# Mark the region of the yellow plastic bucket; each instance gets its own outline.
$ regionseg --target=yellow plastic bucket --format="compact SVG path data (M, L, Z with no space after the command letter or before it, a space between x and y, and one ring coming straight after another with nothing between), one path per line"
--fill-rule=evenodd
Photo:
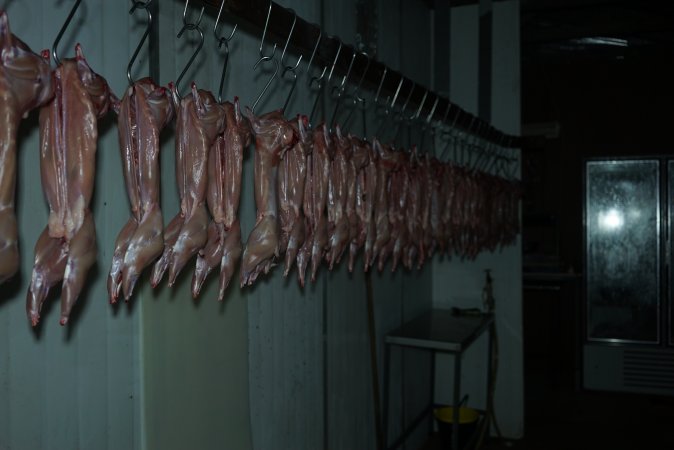
M478 411L474 409L466 407L459 407L459 418L458 439L459 449L463 449L470 440L475 434L477 430L477 426L480 415ZM437 422L439 432L444 449L451 450L454 418L454 408L450 406L434 408L434 416Z
M466 424L478 421L479 415L477 410L471 408L465 407L459 407L459 424ZM450 406L447 407L435 408L434 413L435 418L439 421L447 423L452 424L454 420L454 408Z

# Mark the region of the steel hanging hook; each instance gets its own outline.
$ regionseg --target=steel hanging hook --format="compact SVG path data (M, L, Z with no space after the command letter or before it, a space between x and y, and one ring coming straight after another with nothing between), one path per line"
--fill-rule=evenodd
M219 36L217 31L226 0L223 0L218 13L213 30L214 35L218 44L218 49L222 48L224 44L225 54L219 87L218 92L218 102L223 103L222 95L226 71L228 66L229 54L230 50L229 47L229 43L234 36L238 26L236 23L228 37Z
M402 106L400 111L398 115L398 117L402 119L406 110L413 93L416 87L416 83L414 82L413 81L412 87L409 92L405 102ZM392 109L393 107L393 101L391 107Z
M357 105L364 105L365 99L359 96L362 83L369 69L371 61L371 57L365 52L361 52L359 53L367 58L367 63L358 83L351 93L347 97L353 100L353 104L347 117L344 121L344 127L349 122Z
M453 132L461 110L457 108L456 113L452 122L450 126L450 130L445 133L444 136L448 136L447 143L440 157L441 160L444 160L446 153L449 149L450 144L452 144L452 161L455 162L457 161L457 156L455 143L456 137ZM446 118L451 108L451 104L452 103L448 102L448 106L443 119L443 123Z
M425 91L419 106L417 110L413 115L409 117L409 120L416 120L419 118L422 109L425 104L428 94L428 90L425 90Z
M352 70L355 58L356 58L357 52L354 47L351 60L346 73L343 77L341 82L339 86L335 86L332 91L336 91L338 96L341 96L345 90L345 86L346 82L348 79Z
M322 38L322 32L319 27L319 34L318 38L314 47L307 66L308 87L311 88L314 83L317 83L317 88L316 97L313 103L311 111L309 117L309 122L311 123L314 115L318 100L322 91L323 86L322 81L324 77L327 70L327 65L324 66L319 76L314 76L309 78L310 73L312 64L317 50L319 45Z
M427 117L426 118L422 127L422 133L421 140L419 146L420 150L423 151L423 146L425 139L426 135L426 131L430 128L430 134L435 137L435 132L433 126L431 126L431 122L435 112L437 106L439 101L439 96L436 96L434 103ZM430 152L434 155L434 150Z
M333 61L332 64L327 80L329 84L332 79L333 73L340 55L343 45L343 41L342 43L341 39L337 38L339 45Z
M442 127L446 122L449 112L451 108L451 103L448 99L447 104L447 106L442 119L437 121L434 127L439 128L437 127Z
M382 87L386 76L387 75L388 67L385 67L383 73L382 77L379 83L375 96L373 100L373 104L375 107L375 111L377 110L376 109L379 104L379 98L381 90ZM402 78L401 81L402 83Z
M268 12L263 31L259 49L260 59L254 64L253 68L254 72L261 62L272 61L275 67L274 72L267 82L251 107L251 111L254 112L257 105L264 95L277 75L279 70L279 61L274 56L277 48L277 44L274 44L272 51L270 55L264 55L263 50L265 38L273 6L273 2L270 0Z
M392 99L389 107L388 102L388 97L387 100L381 108L383 108L383 112L378 115L384 116L376 133L377 136L381 136L384 126L387 124L390 113L396 102L401 88L403 83L405 79L401 76L399 83ZM377 97L378 97L380 89L383 83L383 76L379 88L377 92Z
M287 10L293 13L293 20L290 31L287 38L281 55L280 62L281 66L283 66L283 70L281 74L281 78L284 78L286 73L289 72L291 73L293 77L292 81L291 88L285 101L282 110L285 111L288 105L294 91L296 87L297 81L297 74L296 70L299 66L303 55L300 55L295 65L293 66L290 65L284 66L284 60L287 48L294 30L297 19L297 14L292 8Z
M274 56L277 48L277 44L274 44L271 55L265 56L263 52L264 43L273 6L273 2L270 0L268 12L263 30L262 36L259 49L260 61L264 60L265 61L271 60Z
M132 0L133 5L129 12L130 16L134 13L136 9L141 9L145 10L147 17L147 25L145 31L130 60L127 67L127 77L129 85L133 85L134 81L131 74L131 70L134 63L144 43L150 32L152 25L153 20L151 12L149 7L152 1L153 0L147 0L143 2L136 0Z
M308 81L307 83L310 88L314 81L318 82L320 84L324 76L327 69L327 65L323 67L321 74L317 77L313 77L309 78L310 73L312 64L317 50L319 45L322 38L322 32L319 27L319 35L310 57L307 67L306 74L307 72ZM317 28L319 26L313 25Z
M433 105L425 121L425 122L429 126L435 114L436 109L440 99L440 97L436 95L436 97Z
M409 146L411 147L412 145L411 141L412 137L412 127L413 123L411 122L416 122L421 114L421 110L426 103L426 99L428 96L428 91L426 88L424 91L424 95L421 99L421 103L419 103L419 108L411 116L407 117L401 117L401 121L404 121L407 126L407 137L410 142Z
M297 21L297 13L292 9L288 8L287 10L293 14L293 21L288 35L281 55L280 62L282 66L284 65L285 57L286 52L292 36L294 31L295 26ZM284 66L284 70L290 70L294 72L298 67L302 59L302 55L300 55L295 65L293 66L287 65L289 66Z
M364 98L359 96L362 84L369 69L371 62L371 57L365 52L360 52L361 55L365 56L367 60L366 65L357 85L353 90L350 95L353 99L355 104L357 102L362 104L364 102Z
M313 77L310 81L310 87L313 82L317 82L318 86L317 94L312 107L310 115L310 119L313 118L314 113L317 106L320 95L323 90L323 84L322 80L324 77L327 66L326 66L323 71L320 77ZM343 45L341 41L337 38L339 45L338 49L334 58L331 69L328 75L326 82L329 84L331 80L334 69ZM313 60L313 53L311 58ZM332 38L336 38L333 35ZM318 42L316 46L318 46ZM314 53L316 49L315 47ZM319 38L320 41L320 35Z
M197 31L199 35L199 42L195 50L175 82L175 90L179 98L182 98L179 87L182 79L193 63L201 49L204 42L204 36L203 32L199 26L202 19L205 7L202 7L201 11L197 20L194 24L187 21L187 9L189 4L189 0L186 0L183 15L183 26L177 35L177 38L181 38L185 31Z
M354 48L351 60L348 68L346 73L342 79L342 81L339 86L335 86L333 89L333 93L336 89L336 100L335 105L330 123L331 123L331 127L334 126L335 119L338 111L341 105L342 97L345 90L346 81L347 81L351 73L356 55L358 54Z
M398 122L398 123L395 129L395 133L392 139L394 142L397 137L399 133L401 125L405 118L404 114L406 110L413 93L416 87L416 83L414 81L407 97L398 114L395 115L394 120ZM393 101L391 107L393 109Z
M71 22L82 0L76 0L67 17L59 32L56 37L53 43L52 50L52 55L56 65L60 65L60 59L58 55L58 45L65 31Z
M188 27L190 26L194 26L195 27L199 25L202 19L204 13L205 7L202 6L199 16L196 22L192 24L187 21L187 13L189 2L189 0L186 0L185 6L183 11L183 15L182 19L183 23L183 30L180 31L184 31Z

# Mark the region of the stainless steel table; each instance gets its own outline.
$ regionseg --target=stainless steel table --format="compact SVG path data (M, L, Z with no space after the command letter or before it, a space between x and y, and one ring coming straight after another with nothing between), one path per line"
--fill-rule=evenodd
M490 386L491 366L491 347L494 319L493 314L484 314L477 316L459 316L453 315L451 310L433 309L406 323L401 327L388 334L385 339L383 429L384 435L385 449L395 449L401 446L407 438L423 421L426 416L432 412L433 408L435 377L435 353L440 352L453 354L455 363L454 370L453 405L459 405L462 353L485 331L489 332L487 361L487 386ZM388 437L390 354L392 346L399 346L430 350L433 354L432 361L430 387L431 391L431 402L391 445L388 445ZM452 440L452 449L458 450L459 407L454 409Z

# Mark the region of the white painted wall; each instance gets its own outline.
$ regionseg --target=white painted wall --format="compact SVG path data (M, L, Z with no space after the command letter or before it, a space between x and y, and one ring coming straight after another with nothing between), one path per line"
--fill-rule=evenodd
M494 295L496 303L496 320L499 343L499 363L495 401L495 410L498 423L505 436L515 438L523 436L523 380L521 260L521 242L519 236L515 245L496 252L480 254L475 261L434 261L433 274L433 306L437 308L466 307L482 307L482 290L485 280L484 269L491 269L494 282ZM519 18L519 0L493 2L492 55L492 124L507 133L519 134L520 125ZM452 8L451 17L452 30L450 56L450 98L468 111L476 113L478 103L478 5ZM469 394L469 406L484 408L486 399L486 387L487 339L486 334L473 344L463 355L462 394ZM436 402L441 403L452 403L453 361L451 356L440 354L437 360L436 385Z

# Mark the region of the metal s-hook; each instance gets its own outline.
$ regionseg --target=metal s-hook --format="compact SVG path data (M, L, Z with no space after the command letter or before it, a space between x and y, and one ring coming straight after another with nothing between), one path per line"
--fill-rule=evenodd
M147 25L145 31L130 60L127 66L127 77L129 85L133 85L134 81L131 74L131 70L134 63L142 47L150 32L152 25L153 20L151 12L149 7L152 1L153 0L147 0L143 2L136 0L132 0L133 5L129 12L130 16L134 13L136 9L141 9L145 10L147 17Z
M188 61L186 65L178 77L175 83L175 89L178 97L182 98L179 88L180 82L196 58L202 47L204 42L204 36L203 32L199 26L202 19L205 7L202 7L199 17L195 23L191 23L187 21L187 9L189 4L189 0L186 0L183 15L183 26L177 35L177 39L181 37L185 31L189 30L191 31L195 30L198 32L200 39L198 44L194 52Z
M257 61L258 62L254 65L253 70L255 70L260 63L264 61L272 60L275 65L275 69L272 75L269 79L251 107L251 111L254 112L257 105L266 92L273 81L276 77L278 73L279 69L279 61L272 57L269 57L269 59L266 56Z
M309 77L313 61L317 50L319 45L322 38L322 32L319 27L315 25L319 29L319 33L318 38L315 44L309 60L307 66L307 85L310 89L315 82L318 87L315 100L314 100L311 111L309 117L309 122L311 123L318 101L319 96L322 91L322 81L325 75L327 69L327 65L324 66L319 76Z
M224 45L225 49L225 56L220 81L218 92L218 102L223 103L222 95L224 84L225 76L228 64L229 54L229 43L237 30L238 24L235 24L229 36L227 37L219 36L217 30L219 24L226 0L222 0L213 30L215 38L218 43L218 50Z
M332 128L334 125L335 119L340 106L341 106L341 98L343 94L345 89L345 85L351 73L353 66L357 53L354 47L351 60L348 68L346 73L343 78L338 88L336 85L333 89L333 93L336 89L336 101L332 116L330 123Z
M407 97L398 114L396 114L394 120L398 122L395 133L392 139L394 142L399 133L401 124L405 119L404 114L406 110L413 93L416 87L416 83L414 81ZM393 109L393 101L391 107Z
M425 121L426 125L429 126L435 114L436 109L440 99L440 97L436 95L436 98L430 112L429 113Z
M328 66L325 66L320 76L321 77L312 77L309 83L310 87L315 81L318 86L318 90L311 111L310 116L310 120L312 119L316 109L320 95L322 91L324 86L322 81L325 75L326 70ZM335 56L330 72L326 81L329 84L338 58L343 44L338 38L339 46ZM317 42L309 62L309 68L313 58L316 50L321 39L322 35L319 35L319 39Z
M358 83L351 93L350 92L350 97L354 99L354 104L359 103L363 103L365 99L359 96L359 95L362 84L369 69L371 62L371 57L365 52L360 52L360 54L366 57L367 61L365 68L362 74Z
M273 6L273 2L270 0L268 12L263 31L259 49L260 59L253 65L253 72L262 62L271 61L275 64L275 69L272 75L269 79L251 107L251 111L254 112L257 105L264 95L277 75L279 70L279 64L278 60L274 58L277 46L278 45L274 44L271 55L264 55L263 51L264 43Z
M388 102L388 97L387 100L382 107L378 104L378 100L381 88L386 74L386 69L385 71L376 94L375 103L377 108L383 108L383 112L378 114L384 116L376 133L376 136L381 136L381 133L384 127L387 123L391 110L394 106L404 81L404 77L401 77L398 85L395 92L392 100L390 106L387 106ZM374 112L377 113L377 110Z
M428 90L425 90L422 100L417 110L413 115L409 117L409 120L416 120L419 118L422 109L425 104L428 94Z
M427 117L426 118L422 127L422 133L421 140L419 145L419 149L423 152L423 146L425 139L427 130L430 129L431 136L435 136L435 130L431 124L432 119L435 113L436 108L439 102L440 97L436 95L434 103ZM434 154L434 145L431 150L431 154Z
M186 29L193 29L191 28L187 28L190 27L195 27L199 25L202 19L204 13L205 7L202 6L199 16L196 22L192 24L187 21L187 11L189 3L189 0L186 0L185 6L183 11L183 15L182 19L183 23L183 30L178 34L182 34L182 32Z
M288 35L281 55L280 62L283 67L284 64L286 51L292 36L297 20L297 16L296 12L292 9L288 8L287 10L293 14L293 21ZM294 73L298 67L302 59L302 55L300 55L295 65L293 66L287 65L289 66L284 66L284 71L289 70ZM295 76L296 79L296 73Z
M314 58L319 45L322 38L322 32L319 27L319 35L307 65L307 72L306 70L308 80L307 83L310 88L314 81L318 82L319 86L324 76L327 69L327 65L323 67L321 74L317 77L313 77L309 78L309 76ZM315 24L314 26L318 28Z
M271 55L265 56L263 52L264 43L273 6L273 2L270 0L268 12L263 30L262 36L259 49L260 59L256 65L261 61L266 61L270 60L274 57L277 46L278 45L274 44ZM254 68L255 70L255 65Z
M371 57L365 52L361 52L359 53L367 58L367 62L364 70L358 83L351 93L346 96L353 101L353 106L350 111L349 114L343 123L344 127L349 122L356 107L359 103L362 107L365 103L365 99L359 96L362 83L369 69L371 62Z
M343 45L342 41L338 38L337 39L339 43L338 49L335 55L330 71L328 75L327 82L330 83L335 68L341 52Z
M444 160L446 154L449 149L450 143L455 144L456 137L453 132L456 123L460 114L460 109L457 108L450 130L445 133L444 136L450 136L440 157L441 160ZM451 102L448 102L448 106L445 112L445 116L443 118L443 124L451 108ZM456 150L456 146L452 145L453 147L453 156L452 161L456 163L457 157Z
M56 37L53 43L52 50L52 55L56 65L60 65L60 59L58 55L58 45L65 31L71 22L82 0L76 0L59 32Z
M383 73L382 77L379 83L375 96L373 100L373 104L376 105L379 103L379 98L381 90L382 87L386 76L387 75L388 67L385 67Z
M401 117L401 121L405 121L408 131L409 146L412 146L411 142L412 136L412 129L413 121L417 121L421 113L422 108L425 104L428 94L428 90L425 90L424 94L417 110L417 111L408 117ZM421 148L417 147L417 150L422 150ZM422 134L422 141L423 139L423 132Z
M402 106L400 111L398 115L399 119L402 120L404 116L404 114L406 110L413 93L416 87L416 83L414 81L412 87L410 90L407 97L405 102ZM393 101L391 107L392 109L393 107Z
M293 20L290 31L287 38L281 55L280 62L281 66L283 66L283 70L281 74L281 78L284 78L286 73L289 72L292 74L293 78L291 88L285 101L282 110L285 111L288 105L296 86L297 82L297 74L296 70L301 62L303 55L300 55L295 65L293 66L290 65L284 66L284 60L287 48L291 39L295 26L297 20L297 16L296 12L292 9L288 9L288 11L293 13Z

